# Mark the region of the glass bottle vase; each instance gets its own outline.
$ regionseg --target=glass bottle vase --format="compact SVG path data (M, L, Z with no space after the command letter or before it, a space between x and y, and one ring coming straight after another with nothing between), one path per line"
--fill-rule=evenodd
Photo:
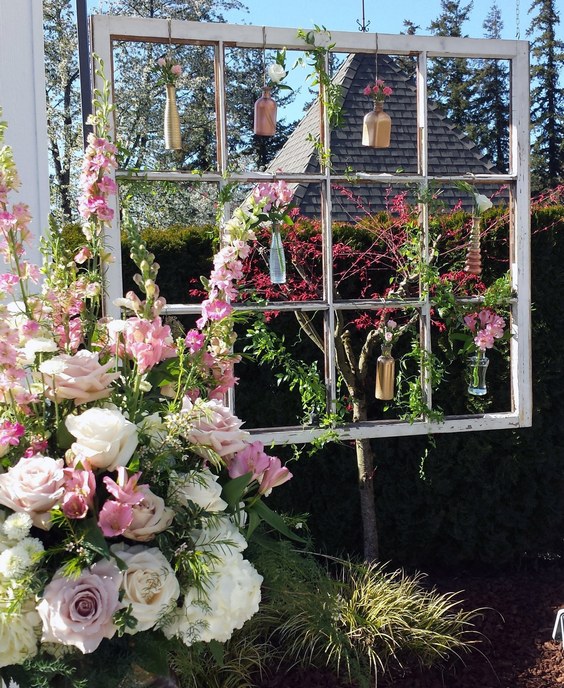
M283 245L281 235L279 230L274 225L272 228L269 258L269 265L270 279L272 284L284 284L286 281L286 264Z
M383 103L374 103L374 109L364 117L363 124L362 145L377 148L387 148L390 146L391 126L391 117L383 110Z
M489 363L489 360L484 352L481 351L476 354L469 357L468 361L469 367L469 377L468 394L475 396L483 396L487 394L486 374Z
M254 106L254 134L260 136L273 136L276 132L277 106L275 101L271 98L271 88L264 87L261 97L258 98Z
M385 343L382 346L382 353L377 360L375 398L381 400L390 400L394 398L395 374L395 360L391 354L391 344Z

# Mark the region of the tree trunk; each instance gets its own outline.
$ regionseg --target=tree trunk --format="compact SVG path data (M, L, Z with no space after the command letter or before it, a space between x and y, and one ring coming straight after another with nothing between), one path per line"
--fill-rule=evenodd
M375 503L374 476L375 472L374 461L374 453L369 439L360 439L355 441L361 514L363 534L363 551L365 562L379 561L378 531L377 527ZM355 422L367 420L366 405L362 403L353 403L353 409Z

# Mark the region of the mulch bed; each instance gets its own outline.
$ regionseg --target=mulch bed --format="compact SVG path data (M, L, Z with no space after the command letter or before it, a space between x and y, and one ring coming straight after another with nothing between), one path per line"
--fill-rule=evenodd
M447 667L411 673L407 676L378 681L377 688L557 688L564 685L564 652L561 644L551 639L557 609L564 608L564 564L560 562L542 562L525 570L494 575L474 574L429 578L439 590L446 592L460 591L464 609L483 609L475 628L481 635L473 651ZM298 669L269 678L260 688L351 688L350 684L322 671L307 671Z

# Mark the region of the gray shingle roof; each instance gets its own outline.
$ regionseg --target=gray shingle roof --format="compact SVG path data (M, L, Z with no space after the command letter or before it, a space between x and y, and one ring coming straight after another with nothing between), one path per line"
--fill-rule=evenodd
M386 100L385 109L392 117L392 131L390 147L384 150L361 146L363 116L372 109L372 101L362 93L366 85L375 78L375 62L373 54L350 54L333 79L343 87L343 124L331 132L331 155L334 174L343 174L348 168L356 172L417 174L416 88L412 78L402 69L397 59L382 55L378 55L378 77L393 89L393 95ZM429 175L456 175L494 173L494 169L472 142L441 115L437 107L430 102L428 109L428 135ZM320 171L315 146L308 136L318 137L320 112L316 101L310 108L269 166L269 171L282 170L288 172L308 173ZM350 187L354 194L358 194L364 207L373 212L386 208L386 184L361 184ZM301 184L296 188L295 201L304 215L320 216L319 186L315 184ZM342 194L335 194L333 198L333 220L349 221L360 214L358 202ZM460 198L460 191L445 190L443 198L448 201ZM404 190L400 185L395 192Z

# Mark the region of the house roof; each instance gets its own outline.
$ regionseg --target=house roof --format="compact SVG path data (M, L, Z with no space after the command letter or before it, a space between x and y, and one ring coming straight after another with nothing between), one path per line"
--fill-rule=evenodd
M372 101L361 91L375 78L376 66L374 54L349 54L333 80L342 86L343 108L343 124L331 132L330 144L332 164L335 174L342 175L348 170L353 172L417 174L416 90L413 78L402 69L398 59L383 55L377 55L377 77L393 88L393 94L386 100L385 109L393 119L390 148L380 149L363 146L361 142L363 118L372 108ZM433 103L428 104L428 169L430 175L454 175L496 173L494 168L471 141L447 120ZM269 171L282 170L295 173L312 173L320 171L313 139L319 136L320 110L316 101L310 108L268 167ZM361 184L351 185L345 193L333 195L333 219L337 221L350 221L367 212L374 212L384 209L390 193L388 184ZM320 193L318 184L306 183L297 186L294 199L303 215L320 216ZM443 190L442 197L446 202L455 202L462 196L459 190L452 188ZM406 185L395 185L391 195L407 189Z

